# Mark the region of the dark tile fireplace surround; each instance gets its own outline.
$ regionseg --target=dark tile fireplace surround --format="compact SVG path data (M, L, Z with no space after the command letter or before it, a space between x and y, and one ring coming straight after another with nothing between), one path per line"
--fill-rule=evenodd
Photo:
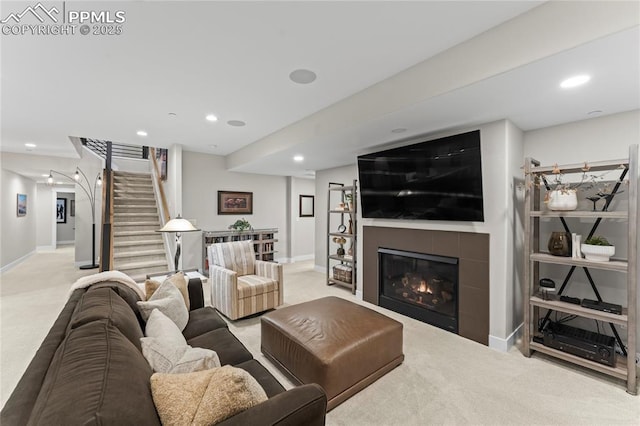
M380 295L378 261L379 249L410 252L428 256L443 256L458 260L457 279L457 317L455 324L459 335L488 346L489 326L489 234L447 231L439 231L369 226L363 226L363 299L368 302L395 310L410 316L410 313L402 312L402 303L397 306L389 305L386 297ZM419 288L420 279L412 272L405 281L417 280L416 291L408 291L397 290L398 294L408 295L421 299L408 304L409 310L414 310L422 301L423 289ZM443 328L456 332L453 328L435 324ZM430 322L428 317L420 320Z

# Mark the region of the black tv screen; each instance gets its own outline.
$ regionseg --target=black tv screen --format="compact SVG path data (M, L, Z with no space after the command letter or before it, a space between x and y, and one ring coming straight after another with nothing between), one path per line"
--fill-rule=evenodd
M369 218L462 221L484 221L480 137L480 130L364 155L358 157L358 169L361 193L362 217Z

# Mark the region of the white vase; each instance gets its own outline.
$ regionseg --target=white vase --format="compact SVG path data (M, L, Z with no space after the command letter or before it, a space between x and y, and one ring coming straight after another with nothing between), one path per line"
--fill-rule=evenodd
M581 250L584 255L586 260L597 262L608 262L611 256L615 255L615 246L604 246L585 244L581 244Z
M556 211L568 211L575 210L578 205L576 190L572 189L567 190L556 190L550 191L549 195L548 204L549 209Z

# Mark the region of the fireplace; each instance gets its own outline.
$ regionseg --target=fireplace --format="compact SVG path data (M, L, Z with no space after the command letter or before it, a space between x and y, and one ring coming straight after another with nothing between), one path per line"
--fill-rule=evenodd
M382 248L378 248L379 298L379 305L397 312L458 334L458 258Z

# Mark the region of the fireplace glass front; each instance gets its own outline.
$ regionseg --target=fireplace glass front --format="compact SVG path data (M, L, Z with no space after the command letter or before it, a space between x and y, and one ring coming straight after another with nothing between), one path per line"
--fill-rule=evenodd
M379 263L379 305L416 319L455 333L458 333L458 259L456 258L389 249L379 247L378 252Z

